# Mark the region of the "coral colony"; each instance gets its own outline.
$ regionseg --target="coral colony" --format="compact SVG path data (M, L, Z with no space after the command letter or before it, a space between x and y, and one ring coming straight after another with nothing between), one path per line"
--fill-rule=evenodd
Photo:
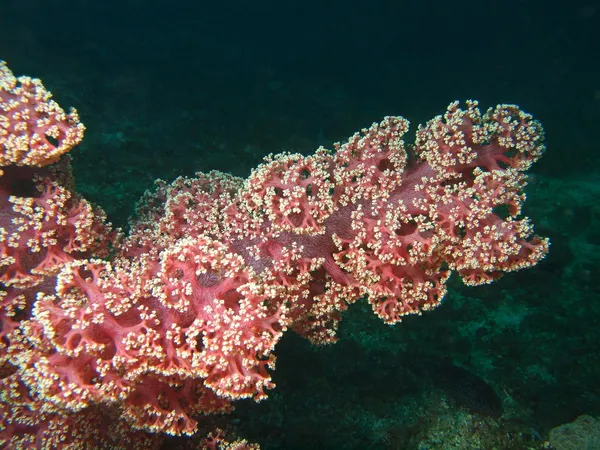
M488 284L506 272L534 266L548 252L549 240L534 236L528 219L520 216L527 169L544 153L542 126L514 105L500 105L481 114L475 101L450 104L445 114L418 128L410 160L403 139L409 124L403 117L389 117L354 135L331 151L320 147L313 156L285 153L269 157L244 180L218 171L175 180L172 184L158 182L155 192L146 194L128 236L112 230L103 213L75 192L65 155L82 140L84 129L75 110L65 113L37 79L14 76L3 62L0 66L0 187L2 207L0 218L0 446L12 448L157 448L163 434L194 434L204 414L229 412L233 401L243 398L263 399L273 385L270 374L275 365L273 350L284 332L291 330L317 344L333 343L342 312L353 302L365 298L382 321L394 325L406 314L417 314L438 306L446 293L446 282L453 271L468 285ZM219 432L204 441L205 448L258 448L241 440L226 445Z

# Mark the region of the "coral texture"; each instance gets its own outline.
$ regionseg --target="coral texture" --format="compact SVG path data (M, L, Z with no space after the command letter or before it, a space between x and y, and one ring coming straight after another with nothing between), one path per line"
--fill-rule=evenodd
M544 153L542 126L514 105L500 105L482 114L472 100L462 109L453 102L444 113L418 128L410 159L403 138L409 123L401 117L388 117L357 134L331 151L321 148L312 156L286 153L268 157L245 181L217 171L158 185L142 199L130 233L109 258L109 247L119 237L104 224L104 216L71 191L66 175L34 169L35 196L6 192L2 210L0 279L6 287L0 305L3 392L0 405L11 412L0 430L0 442L15 438L17 424L28 422L27 436L44 434L48 420L66 420L84 436L94 436L92 431L81 432L80 416L102 405L113 420L126 423L133 429L126 439L150 446L156 443L148 433L193 434L201 414L228 412L232 400L251 397L260 401L274 385L269 372L275 365L274 347L288 328L318 344L333 343L341 314L350 303L366 297L379 318L392 325L408 314L419 314L438 305L446 293L446 281L454 271L469 285L487 284L505 273L534 265L547 254L548 240L534 236L529 220L520 216L527 168ZM18 129L11 104L35 101L47 106L49 95L30 96L27 91L16 91L14 78L3 65L2 98L18 97L0 105L8 134ZM48 151L51 163L80 130L75 115L47 115L62 132ZM36 128L23 128L24 156L39 148ZM42 165L15 155L11 145L3 144L4 160L12 164ZM22 79L21 86L31 83L42 90L39 80ZM17 169L4 166L6 178ZM5 133L4 143L16 140Z

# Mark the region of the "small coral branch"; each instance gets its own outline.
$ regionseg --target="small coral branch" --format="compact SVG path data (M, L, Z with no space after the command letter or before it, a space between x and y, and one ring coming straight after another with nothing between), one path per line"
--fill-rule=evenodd
M9 165L41 167L57 162L62 155L68 152L82 140L85 127L79 121L79 117L76 110L72 108L68 114L52 99L52 95L44 87L39 79L33 79L29 77L15 77L9 69L4 61L0 61L0 167Z

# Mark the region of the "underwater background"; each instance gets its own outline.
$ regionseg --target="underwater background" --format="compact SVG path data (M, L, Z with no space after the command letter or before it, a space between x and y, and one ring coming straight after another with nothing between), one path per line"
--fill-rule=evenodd
M235 411L218 425L267 449L483 449L600 448L600 423L592 421L555 432L552 443L549 432L582 416L600 417L600 302L600 3L592 1L392 1L262 1L87 1L0 0L0 59L6 60L15 74L39 77L61 105L76 107L87 130L83 143L71 153L78 192L107 212L110 222L125 229L138 199L159 178L170 182L178 176L218 170L245 178L268 154L289 151L311 154L320 145L328 147L389 114L409 118L413 128L440 113L454 100L479 99L482 109L501 103L515 103L544 124L547 152L531 170L524 212L536 225L536 234L551 237L550 255L536 267L508 275L488 286L467 289L457 278L449 281L450 292L440 307L392 326L385 325L360 302L346 311L335 346L316 347L288 332L277 346L276 388L259 405L250 400L237 402ZM194 448L194 437L168 439L163 448Z

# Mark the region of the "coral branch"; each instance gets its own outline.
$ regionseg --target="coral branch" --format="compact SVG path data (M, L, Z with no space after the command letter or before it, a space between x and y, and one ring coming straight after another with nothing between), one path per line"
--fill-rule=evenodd
M377 315L388 324L398 323L406 314L420 314L439 305L446 294L446 281L454 271L469 285L489 283L504 273L536 265L548 251L549 240L535 236L528 219L520 216L527 169L544 153L541 125L514 105L500 105L481 115L476 102L468 102L465 110L453 102L443 115L418 128L412 159L408 157L403 138L410 125L401 117L387 117L330 151L320 148L314 155L284 154L268 157L245 181L219 172L177 179L170 185L158 181L156 191L145 195L132 229L114 256L107 261L106 244L115 239L103 223L103 216L54 180L43 178L37 196L5 196L0 247L3 256L0 279L7 287L0 312L3 325L5 361L16 380L11 391L34 392L52 413L84 411L103 405L135 429L174 434L193 434L200 415L230 411L230 401L250 397L260 401L274 385L269 370L275 367L274 347L288 328L319 344L333 342L342 312L353 302L366 297ZM62 133L53 135L62 150L77 140L76 116L48 115ZM18 89L4 67L4 100ZM17 308L26 308L23 321L10 316ZM46 106L49 95L31 97ZM10 163L24 163L25 158L10 156ZM56 150L43 147L53 162Z
M68 152L82 140L85 127L80 123L77 111L73 109L67 114L55 101L51 100L51 95L43 86L40 80L24 76L16 78L8 68L4 61L0 61L0 167L10 165L42 167L57 162L60 156Z

